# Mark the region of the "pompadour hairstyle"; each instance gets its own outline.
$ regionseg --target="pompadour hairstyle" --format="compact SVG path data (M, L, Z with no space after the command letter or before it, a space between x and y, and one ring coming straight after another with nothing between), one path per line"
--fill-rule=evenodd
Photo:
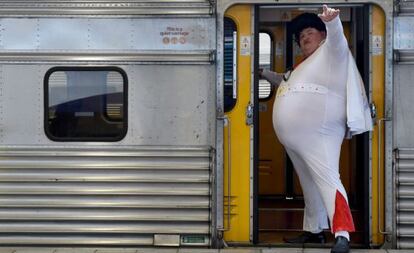
M312 13L304 13L299 15L292 20L292 24L294 35L295 40L299 45L299 38L301 31L307 28L314 28L322 32L326 32L326 27L323 21L316 14Z

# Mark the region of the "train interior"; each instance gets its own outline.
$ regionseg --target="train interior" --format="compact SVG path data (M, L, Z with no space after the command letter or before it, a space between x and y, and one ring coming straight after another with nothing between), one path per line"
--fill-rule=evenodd
M258 167L258 242L264 244L283 243L283 237L295 237L302 231L303 211L304 205L302 191L291 161L274 133L272 122L272 108L276 93L266 80L261 79L257 81L258 100L259 104L258 113L259 128ZM299 48L293 38L290 20L302 12L318 12L319 8L276 8L272 6L260 6L256 11L258 18L258 57L259 68L271 70L282 73L289 69L302 60L302 56ZM366 136L359 136L350 140L345 140L341 149L340 169L341 179L347 191L351 210L357 231L352 234L352 243L366 245L368 227L366 222L367 218L367 177L366 173L368 148ZM364 19L364 6L356 7L341 8L341 18L350 49L354 56L363 78L366 70L366 43L364 43L364 36L367 31L367 23ZM333 237L329 236L327 241L333 241ZM325 235L330 235L328 230Z
M243 72L240 68L250 68L249 64L243 64L244 42L248 43L242 35L244 26L250 25L255 32L254 62L251 66L254 70L254 88L255 112L258 117L253 117L253 121L256 126L254 133L254 154L255 160L254 173L253 234L250 239L260 245L268 245L289 246L284 243L283 237L294 237L302 233L302 227L304 204L302 190L289 157L275 135L272 122L272 110L276 92L266 80L259 79L257 72L261 68L283 73L302 60L301 52L294 40L291 27L291 20L296 16L304 12L312 12L317 13L321 10L320 6L310 5L291 6L275 5L258 5L251 7L252 13L250 22L244 22L240 17L244 14L235 14L242 12L242 7L233 7L240 9L229 10L224 20L224 52L225 60L224 75L225 109L230 117L234 117L238 102L240 102L242 89L248 89L247 85L242 87ZM369 197L369 174L370 140L368 134L361 134L349 140L344 140L341 150L340 167L341 180L347 190L349 203L356 228L356 232L351 235L353 247L359 247L364 248L370 246ZM369 73L371 57L369 51L370 15L370 5L353 5L333 6L341 11L341 19L349 46L365 84L367 94L369 94L370 77ZM238 54L231 50L232 46L232 41L236 41L237 35L240 42ZM239 85L236 91L231 84L237 72ZM328 248L334 239L329 230L326 230ZM236 68L228 59L235 59L238 57ZM241 108L248 113L249 109ZM226 94L231 98L226 100ZM239 99L236 103L236 93Z

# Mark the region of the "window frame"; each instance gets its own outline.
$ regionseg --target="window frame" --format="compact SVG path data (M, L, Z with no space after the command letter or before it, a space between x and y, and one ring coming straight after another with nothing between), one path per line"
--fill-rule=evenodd
M57 142L116 142L120 141L125 138L128 131L128 78L126 72L122 68L115 66L56 66L47 70L44 76L44 88L44 130L47 137L51 140ZM59 71L113 71L117 72L122 75L123 83L123 99L124 103L123 114L123 122L124 126L122 130L118 136L114 137L58 137L53 135L49 130L49 78L53 73Z
M258 35L260 39L260 33L264 33L268 35L270 39L270 66L269 70L273 71L274 67L274 56L275 58L274 51L274 40L272 32L268 30L264 29L260 29ZM270 92L268 96L260 99L259 94L257 95L258 97L259 102L265 102L272 99L273 96L275 92L275 89L271 87L273 86L270 83ZM261 79L259 77L258 82L258 93L259 91L259 83ZM259 43L259 58L260 56L260 41ZM264 77L263 80L265 80ZM260 67L260 62L259 65Z
M238 24L235 19L229 16L224 16L223 19L224 26L223 29L223 109L225 113L229 113L230 112L235 108L238 101L239 86L238 82L239 82L238 78L239 44L240 37ZM235 45L236 49L236 57L232 59L232 66L233 64L232 70L234 74L232 76L232 80L236 79L236 82L232 84L231 86L233 90L236 89L236 98L232 97L231 103L227 108L226 103L226 93L225 89L230 85L227 86L225 80L225 62L224 58L225 54L225 42L224 40L226 36L224 30L226 27L225 23L227 19L231 24L232 28L234 28L233 32L236 32L237 36L235 41L233 41L233 48ZM233 51L232 54L234 54ZM233 87L236 86L235 88Z

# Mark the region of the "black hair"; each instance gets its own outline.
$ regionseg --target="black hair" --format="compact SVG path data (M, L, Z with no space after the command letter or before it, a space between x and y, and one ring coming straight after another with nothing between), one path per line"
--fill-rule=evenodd
M316 14L312 13L303 13L296 17L292 20L292 25L294 33L295 40L298 44L299 46L299 39L301 31L302 31L307 28L314 28L322 32L326 32L326 27L323 21Z

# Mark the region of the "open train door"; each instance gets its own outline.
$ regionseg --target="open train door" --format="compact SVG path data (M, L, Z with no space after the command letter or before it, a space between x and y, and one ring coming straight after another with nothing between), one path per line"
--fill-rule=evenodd
M262 146L267 141L275 138L270 117L263 116L263 112L270 112L272 107L271 98L261 98L265 95L274 96L273 91L268 92L269 87L257 80L257 71L261 63L260 46L260 32L267 30L271 35L266 37L272 41L270 48L272 56L268 63L273 70L283 72L294 62L295 49L288 45L293 44L289 35L289 22L294 15L304 11L317 11L324 2L319 0L308 4L301 1L266 1L250 3L246 1L224 0L217 3L218 36L217 41L217 110L220 120L217 129L217 169L224 168L217 177L217 206L217 229L227 243L244 244L278 245L283 244L283 236L300 232L303 207L300 188L293 175L288 178L289 166L282 149ZM392 213L390 206L390 174L392 170L390 160L391 140L388 135L391 128L389 123L391 94L390 89L392 83L390 79L392 68L388 59L392 59L392 45L390 41L392 30L393 1L361 1L353 3L337 1L334 6L344 10L344 29L359 69L363 77L376 125L373 132L358 136L344 144L341 166L345 184L358 225L358 232L353 237L357 247L378 247L388 242ZM289 11L288 15L280 15L280 20L268 19L261 14L269 13L271 19L285 11Z
M217 189L222 198L218 197L217 227L225 241L234 244L251 244L254 240L253 235L254 219L252 209L254 205L253 194L253 185L255 163L256 123L257 108L254 93L254 38L253 33L254 29L253 25L255 6L250 4L221 7L219 1L218 12L218 48L217 53L218 59L223 59L223 62L217 61L218 86L217 91L218 111L222 117L221 125L217 129L217 149L223 147L222 167L223 171L218 177Z
M270 85L264 80L260 80L258 84L259 90L259 147L258 186L259 244L280 244L284 243L283 237L293 237L302 231L304 208L303 193L293 165L288 154L275 135L272 122L273 104L276 98L276 90L267 89ZM303 56L293 37L292 19L305 12L319 13L322 9L320 4L307 5L296 4L291 6L269 5L261 5L257 14L259 18L259 67L283 73L292 68L303 60ZM356 232L352 234L352 242L354 247L369 247L369 224L365 222L369 216L369 179L368 174L370 170L369 161L370 154L369 149L370 143L369 132L355 137L350 140L344 140L341 149L341 156L339 165L342 183L347 191L349 203L356 227ZM363 78L367 91L371 91L369 69L370 58L369 49L370 12L376 12L368 5L361 4L337 5L332 4L329 6L340 9L340 16L345 36L348 41L348 45L356 61L359 70ZM296 111L294 117L303 118L302 112ZM333 238L328 236L328 242L332 242ZM326 231L327 236L330 231Z

